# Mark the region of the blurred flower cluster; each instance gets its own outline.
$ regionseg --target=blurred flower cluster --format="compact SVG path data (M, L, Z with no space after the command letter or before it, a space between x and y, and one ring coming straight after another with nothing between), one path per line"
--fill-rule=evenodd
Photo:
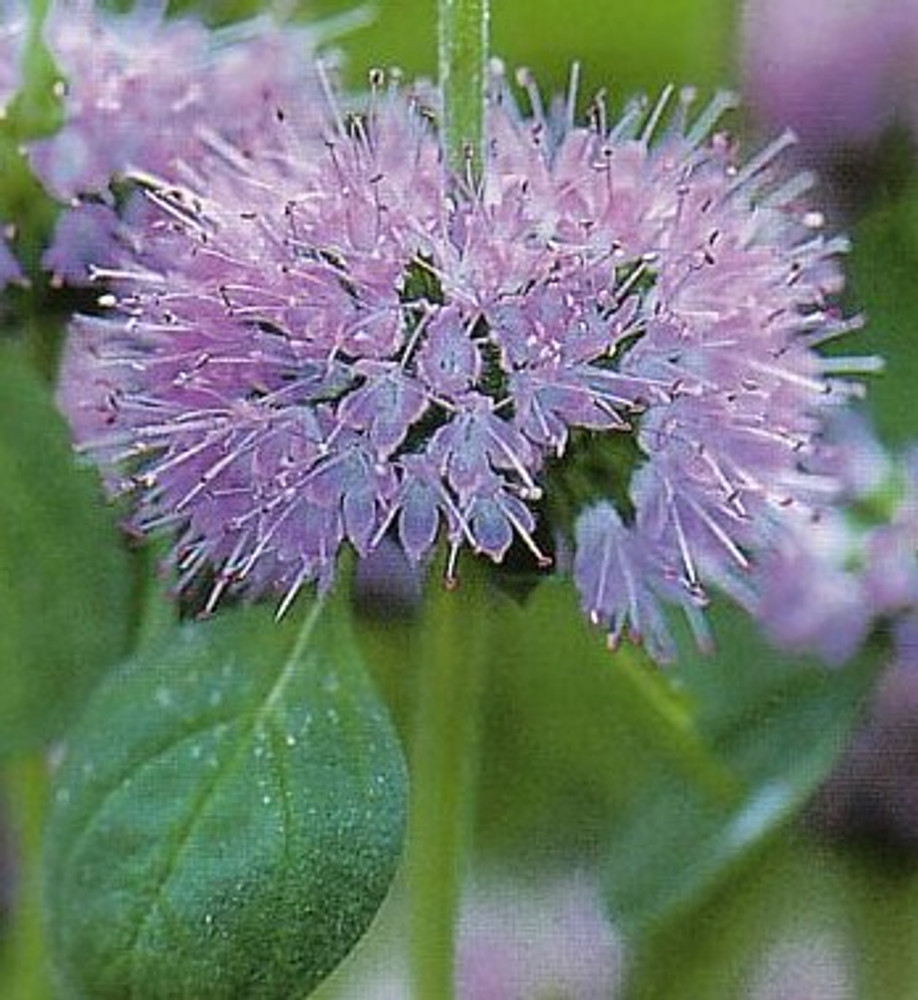
M897 648L912 659L910 636L918 598L918 457L913 448L896 458L884 450L861 415L847 413L827 430L825 451L844 486L843 503L814 519L805 518L767 555L760 615L772 637L784 648L816 652L829 663L843 662L857 651L879 621L896 621Z
M796 162L819 171L827 203L850 218L859 216L887 187L895 188L907 178L918 140L918 7L913 0L816 0L802 5L782 0L745 0L741 13L740 68L746 102L760 133L770 134L777 129L791 127L797 138Z
M817 0L804 4L783 0L747 0L743 13L743 71L751 108L769 128L792 126L799 135L806 151L821 161L877 143L886 129L897 123L914 132L918 127L918 6L911 0Z

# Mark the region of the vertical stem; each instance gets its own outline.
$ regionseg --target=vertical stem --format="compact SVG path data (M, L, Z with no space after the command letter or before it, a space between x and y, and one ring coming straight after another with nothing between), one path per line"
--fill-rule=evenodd
M470 168L472 179L480 178L484 161L484 115L489 26L489 0L439 0L439 79L443 102L443 135L449 167L462 178Z
M49 787L46 763L39 754L34 757L9 763L4 769L4 807L11 824L16 852L16 889L12 922L8 930L2 965L0 996L3 1000L42 1000L53 996L45 940L41 899L41 873L42 837Z
M466 852L470 836L477 771L480 699L487 642L485 594L479 582L469 572L455 593L438 586L427 606L419 643L418 696L414 742L412 748L412 808L409 833L408 878L413 996L418 1000L449 1000L454 996L455 976L454 947Z

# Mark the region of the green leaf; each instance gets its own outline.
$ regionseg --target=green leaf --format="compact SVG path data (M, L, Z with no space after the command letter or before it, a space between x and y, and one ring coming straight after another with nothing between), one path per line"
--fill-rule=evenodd
M365 930L387 891L401 848L406 807L405 768L393 729L365 674L342 603L326 605L314 602L302 623L292 621L303 602L280 624L264 608L236 609L206 623L184 625L164 640L149 644L99 688L68 744L56 791L48 833L46 897L54 956L74 995L99 1000L122 998L292 998L304 996L335 967Z
M64 422L55 409L46 388L10 346L0 348L0 623L0 755L27 750L58 734L101 671L121 656L126 649L130 584L127 558L110 514L102 502L96 477L75 467Z

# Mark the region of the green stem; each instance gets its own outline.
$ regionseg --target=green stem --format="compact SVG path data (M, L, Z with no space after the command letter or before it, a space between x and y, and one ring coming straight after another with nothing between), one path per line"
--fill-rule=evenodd
M454 944L466 853L470 838L477 770L480 700L487 644L485 596L480 582L469 571L458 590L449 593L440 585L425 609L419 644L418 696L414 742L412 748L412 811L410 820L408 877L413 995L419 1000L450 1000L454 994Z
M468 171L473 180L480 179L484 158L484 118L489 26L489 0L439 0L439 80L444 104L442 129L448 164L463 179Z
M7 931L0 980L0 999L5 1000L41 1000L54 996L48 967L41 898L42 835L49 791L49 778L45 761L39 754L30 758L9 763L4 768L4 808L10 820L16 851L16 894L12 922Z

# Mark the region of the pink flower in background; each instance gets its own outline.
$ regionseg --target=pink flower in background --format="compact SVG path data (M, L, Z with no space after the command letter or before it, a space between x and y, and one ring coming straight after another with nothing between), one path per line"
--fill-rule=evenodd
M775 643L792 651L816 653L830 663L842 663L856 653L871 630L884 620L893 620L918 608L918 452L911 450L896 459L885 453L864 420L848 415L831 427L822 460L833 467L845 492L839 499L849 505L798 518L796 528L783 537L761 563L757 614ZM895 633L904 658L913 659L908 640L912 630L904 626Z
M504 878L478 879L463 892L456 955L456 1000L561 1000L611 1000L621 994L625 967L623 942L607 918L595 879L584 872L571 872L522 881ZM363 1000L402 1000L411 995L410 975L403 935L397 935L378 957L369 949L340 977L335 995L359 997Z
M526 887L498 882L473 892L464 908L461 922L458 961L458 994L461 1000L529 1000L536 997L575 997L579 1000L607 1000L616 994L622 972L621 946L606 917L600 900L586 878L576 876Z
M895 120L918 128L918 5L912 0L810 0L802 3L791 0L746 0L742 15L742 64L747 97L753 112L767 130L791 125L800 137L804 151L821 160L836 156L841 148L872 145Z

